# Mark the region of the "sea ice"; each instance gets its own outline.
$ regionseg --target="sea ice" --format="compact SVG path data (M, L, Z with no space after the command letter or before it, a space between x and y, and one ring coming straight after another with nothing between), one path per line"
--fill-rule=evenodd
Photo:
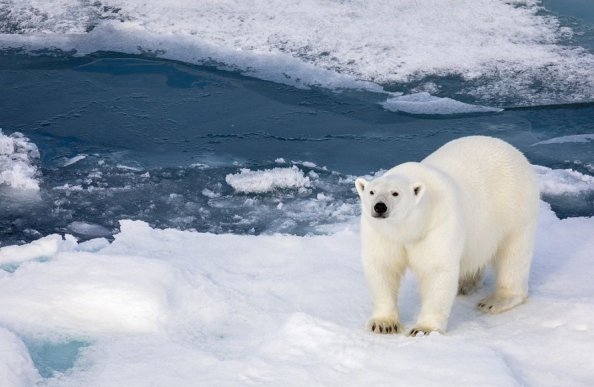
M594 134L580 134L578 135L571 135L552 138L548 140L541 141L533 144L533 146L542 145L558 144L567 143L586 143L594 140Z
M542 166L534 166L540 181L540 189L542 193L555 195L572 194L577 194L590 191L594 191L594 176L586 175L574 170L568 169L553 169Z
M87 237L102 237L109 236L113 233L110 230L100 225L81 221L74 221L69 224L67 228L73 233Z
M541 2L532 0L504 1L476 0L395 0L344 1L322 0L247 2L240 0L204 0L198 5L190 0L173 0L165 7L140 0L116 0L105 3L64 0L48 2L40 0L14 0L0 5L0 12L6 19L4 33L0 35L0 47L24 47L32 50L52 48L83 55L99 51L112 51L155 56L192 63L211 64L264 79L299 87L358 88L380 91L386 85L407 82L429 76L451 76L479 82L465 91L484 100L514 95L524 104L591 100L594 96L594 55L585 48L563 44L574 34L571 29L543 10Z
M4 328L0 327L0 384L4 387L33 387L40 377L23 342L15 334Z
M29 141L29 139L20 133L16 132L8 136L3 134L0 129L0 188L4 185L19 190L24 190L39 191L39 173L37 165L40 155L36 145Z
M277 167L276 168L254 171L247 169L241 169L239 173L233 174L228 174L225 179L228 184L233 187L235 191L246 193L260 193L272 191L276 189L296 189L309 187L311 184L309 177L305 176L301 170L295 166L283 168Z
M410 386L442 386L590 385L594 380L592 367L594 331L594 287L591 261L593 218L572 218L559 220L543 202L528 302L501 315L481 315L474 307L493 285L490 275L479 293L456 300L447 334L413 339L402 335L374 335L362 329L371 307L359 257L359 238L355 219L328 235L300 237L288 235L216 235L170 229L157 230L140 221L121 221L121 231L110 244L103 239L78 244L43 261L37 259L51 254L40 250L37 257L33 253L13 272L0 274L0 326L13 332L7 340L0 327L0 343L10 342L0 352L0 369L20 369L12 365L17 358L25 372L0 374L1 386L24 386L37 377L20 340L37 343L85 341L72 369L40 380L41 386L166 385L200 386L205 385L348 385L401 383ZM410 327L418 310L418 294L414 277L406 275L400 299L402 322ZM1 253L31 249L28 244Z
M469 104L454 100L450 98L442 98L433 96L426 92L418 93L392 97L380 104L387 110L420 115L448 115L457 114L480 113L492 113L501 112L503 109L482 106Z

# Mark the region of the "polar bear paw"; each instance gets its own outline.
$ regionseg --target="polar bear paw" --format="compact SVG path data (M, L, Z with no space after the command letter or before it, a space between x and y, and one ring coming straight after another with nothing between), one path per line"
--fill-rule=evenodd
M382 334L395 334L403 332L403 328L401 324L395 319L391 318L371 318L367 324L367 329L372 332Z
M526 299L526 296L520 295L502 295L494 294L487 297L480 301L477 306L480 311L484 313L489 313L494 314L509 310L518 305L523 303Z
M441 333L440 329L435 329L427 327L421 326L417 326L415 327L409 331L408 336L415 337L426 336L430 334L432 332L437 332Z

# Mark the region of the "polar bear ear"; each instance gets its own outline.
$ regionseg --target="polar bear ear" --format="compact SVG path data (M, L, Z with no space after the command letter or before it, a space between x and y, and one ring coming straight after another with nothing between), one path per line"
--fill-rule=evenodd
M368 183L365 179L361 178L357 178L355 182L355 185L358 193L362 196L364 192L366 184Z
M415 196L417 203L425 193L425 186L423 183L417 182L412 185L413 192Z

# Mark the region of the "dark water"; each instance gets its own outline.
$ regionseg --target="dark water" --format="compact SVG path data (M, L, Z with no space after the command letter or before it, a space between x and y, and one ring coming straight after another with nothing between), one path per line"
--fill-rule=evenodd
M447 141L461 136L479 134L503 138L523 150L532 163L553 168L569 168L592 175L594 167L594 142L532 145L554 137L594 133L594 103L509 109L497 114L438 117L417 116L388 112L377 104L387 96L359 91L332 92L320 89L302 90L214 69L148 58L105 53L81 58L6 54L0 57L0 77L4 96L0 113L0 126L5 134L22 131L40 149L41 197L24 200L5 193L0 211L0 238L2 244L21 243L52 232L70 232L84 239L116 232L119 218L142 219L157 227L174 227L212 232L255 233L285 232L300 234L320 232L321 226L338 222L357 214L357 200L352 188L352 176L371 173L405 161L419 160ZM225 175L239 172L239 168L264 169L295 165L311 177L311 188L300 191L289 189L259 194L236 193L225 181ZM545 196L560 216L594 215L593 191L571 196ZM78 155L87 157L68 165Z

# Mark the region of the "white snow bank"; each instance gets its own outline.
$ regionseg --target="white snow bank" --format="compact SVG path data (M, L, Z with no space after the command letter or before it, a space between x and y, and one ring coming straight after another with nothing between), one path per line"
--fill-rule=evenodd
M156 332L167 315L167 290L175 280L174 272L166 263L128 256L117 256L95 255L83 252L73 253L64 252L49 262L32 261L21 265L13 275L0 278L0 307L2 324L29 335L43 335L51 338L68 336L80 339L101 333L127 333Z
M541 141L533 144L533 146L542 145L558 144L565 143L586 143L594 140L594 134L581 134L579 135L571 135L552 138L548 140Z
M545 194L559 195L566 194L577 194L590 191L594 191L594 176L586 175L574 170L568 169L553 169L542 166L534 166L535 169L539 177L541 192Z
M258 193L269 192L278 189L301 189L309 187L311 183L310 179L296 166L284 168L277 168L253 171L248 169L241 169L239 173L233 174L228 174L225 179L228 184L237 192L252 193Z
M504 109L495 108L464 103L450 98L442 98L433 96L426 92L420 92L401 96L391 97L381 104L386 110L421 115L447 115L458 114L481 113L489 113L500 112Z
M68 235L64 239L60 236L55 234L44 237L25 245L19 246L7 246L0 249L0 264L13 264L36 259L49 259L54 257L59 251L68 251L72 249L76 246L76 241L72 236Z
M192 63L214 63L265 79L304 86L382 88L370 83L383 84L406 81L428 75L442 76L459 75L468 80L494 76L495 81L472 91L484 97L500 93L544 100L553 100L560 96L550 95L534 96L532 86L535 79L560 93L563 100L591 100L594 81L594 56L583 48L559 44L573 34L569 28L560 26L559 20L542 12L541 2L533 0L505 1L477 0L366 0L346 1L320 0L247 2L242 0L178 0L168 1L166 7L141 0L111 0L107 2L13 0L0 7L0 13L6 15L6 30L13 29L13 33L0 35L0 47L55 48L84 54L102 50L149 54Z
M1 327L0 328L0 384L4 387L27 387L34 386L36 382L40 379L39 375L23 342L13 333Z
M362 330L372 308L359 257L359 238L356 223L331 235L304 237L281 235L268 236L216 235L169 229L156 231L143 222L121 221L121 232L110 245L104 239L82 243L69 252L60 252L47 262L26 261L13 273L0 274L0 324L21 336L42 340L87 338L87 342L72 370L43 382L46 386L163 385L199 386L204 385L388 385L399 383L409 386L520 386L592 385L594 377L591 361L594 356L594 287L592 262L594 218L557 219L548 206L543 203L531 280L531 294L526 304L496 316L479 314L474 305L492 289L492 276L477 294L456 299L447 334L412 339L403 335L379 336ZM400 299L402 322L410 328L419 309L415 279L406 275ZM0 386L8 379L0 373ZM17 347L9 352L22 353Z
M20 133L16 132L8 136L3 134L0 129L0 187L3 185L20 190L28 190L39 191L39 172L36 165L39 159L40 155L36 145L30 142L29 139Z

